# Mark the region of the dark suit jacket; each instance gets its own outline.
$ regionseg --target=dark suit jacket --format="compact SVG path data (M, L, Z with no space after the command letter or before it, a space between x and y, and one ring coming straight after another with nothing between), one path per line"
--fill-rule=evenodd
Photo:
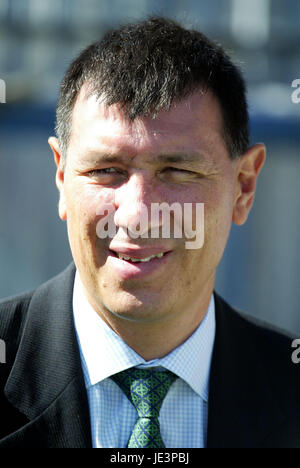
M0 338L6 342L6 363L0 364L0 448L91 448L91 436L88 404L74 327L72 311L72 296L75 268L73 264L62 273L33 292L0 302ZM210 379L207 447L300 447L300 367L292 363L291 338L237 313L215 293L216 315L216 333Z

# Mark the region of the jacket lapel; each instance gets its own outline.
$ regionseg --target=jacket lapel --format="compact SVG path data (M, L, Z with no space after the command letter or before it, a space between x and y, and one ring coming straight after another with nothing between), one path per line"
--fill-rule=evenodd
M24 329L14 364L6 384L5 393L10 403L28 418L29 422L18 431L4 438L0 446L30 446L30 444L51 447L91 447L91 440L88 403L73 320L72 307L72 295L74 280L75 268L72 263L66 271L36 290L32 298L28 311Z
M284 414L274 396L257 353L253 340L253 336L249 335L249 325L220 298L215 293L216 315L216 334L211 369L209 399L209 409L207 447L226 447L237 448L258 447L262 445L265 438L284 421Z

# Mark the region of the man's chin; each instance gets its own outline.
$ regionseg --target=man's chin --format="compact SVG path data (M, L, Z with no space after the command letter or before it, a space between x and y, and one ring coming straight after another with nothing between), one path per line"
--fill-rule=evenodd
M158 320L157 313L157 309L155 310L152 305L147 307L146 305L142 304L140 306L130 307L128 306L123 308L110 306L111 307L107 308L108 313L116 319L138 323L151 323Z
M164 309L161 304L156 306L153 302L144 301L133 296L129 301L122 301L122 303L113 303L113 301L108 301L103 304L105 308L104 312L109 323L110 319L121 321L140 323L144 324L156 322L162 320L163 312Z

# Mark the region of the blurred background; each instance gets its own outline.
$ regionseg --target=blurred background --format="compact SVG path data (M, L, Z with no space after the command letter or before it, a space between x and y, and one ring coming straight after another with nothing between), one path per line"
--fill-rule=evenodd
M300 153L300 104L292 102L292 82L300 77L300 0L20 0L0 0L0 79L4 80L6 87L0 86L6 102L0 105L0 298L34 288L63 269L71 260L65 224L57 216L58 195L55 184L55 169L47 138L54 134L55 110L59 85L67 66L80 51L111 27L153 14L161 14L178 20L185 26L198 28L210 37L221 42L237 64L241 66L248 85L248 95L251 120L251 141L266 143L268 158L260 177L255 202L247 223L242 227L233 226L227 248L218 272L216 290L234 306L295 333L300 333L300 257L298 249L300 242Z

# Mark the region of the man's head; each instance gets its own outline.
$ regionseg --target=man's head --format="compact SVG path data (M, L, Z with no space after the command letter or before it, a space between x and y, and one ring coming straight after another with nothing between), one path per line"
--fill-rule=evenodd
M66 157L72 124L72 112L78 94L84 83L89 83L89 92L103 98L108 105L117 103L122 105L123 112L131 119L141 116L155 115L161 110L168 110L174 102L178 102L196 90L204 93L209 89L218 98L223 118L222 129L230 157L234 158L244 153L249 144L248 125L248 116L244 81L239 71L222 48L198 31L184 29L173 21L160 18L154 18L132 25L127 25L107 33L101 41L94 43L84 50L70 66L63 80L57 110L56 130L62 152Z
M69 239L73 257L89 300L102 318L130 341L140 340L140 350L150 337L153 343L159 335L169 350L166 332L171 332L176 345L183 341L202 320L213 289L216 270L225 248L232 222L244 224L253 201L257 177L266 157L263 144L248 148L247 111L242 77L221 49L213 45L199 33L186 31L168 20L154 19L109 33L102 42L87 49L71 66L64 80L58 110L58 139L49 138L57 166L56 182L60 192L59 214L67 222ZM144 206L150 215L152 205L160 203L186 205L204 204L204 245L199 249L187 250L184 236L177 239L172 230L170 237L130 237L128 229L139 223ZM104 238L98 235L97 228L101 211L108 203L113 207L116 235ZM153 220L151 216L143 232L150 233ZM159 253L159 258L148 258Z

